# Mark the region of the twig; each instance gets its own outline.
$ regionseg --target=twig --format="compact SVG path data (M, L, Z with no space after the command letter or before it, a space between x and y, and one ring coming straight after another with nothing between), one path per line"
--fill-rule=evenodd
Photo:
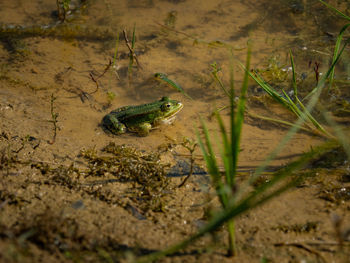
M136 55L134 49L131 45L129 40L127 36L126 29L124 29L123 32L124 38L127 46L130 52L130 56L135 60L138 67L138 68L142 69L142 67L138 60L137 56Z
M194 141L188 138L184 138L184 140L182 144L182 146L189 150L190 154L190 169L189 173L184 180L180 183L178 187L182 187L192 175L193 173L194 163L195 159L193 155L194 151L198 144Z
M52 119L48 121L52 123L53 123L53 129L54 133L53 136L52 141L49 141L49 144L53 144L55 142L57 133L57 129L59 129L59 126L58 128L57 123L58 113L55 113L54 110L54 101L56 100L56 96L55 98L53 93L51 94L50 107L51 117Z
M273 245L277 247L286 246L292 246L306 250L306 251L316 255L318 257L323 261L321 262L327 262L325 258L317 251L304 244L295 242L290 243L286 242L282 242L280 243L276 243Z
M93 72L90 72L89 74L91 79L95 82L96 86L96 90L88 94L90 94L90 95L97 92L99 87L98 82L97 83L98 79L99 79L108 71L112 64L112 62L109 58L109 62L108 64L104 70L103 73L102 73L96 77L93 76Z
M66 17L66 11L64 7L64 4L58 0L56 0L57 10L58 14L58 18L59 18L61 22L64 22Z
M315 73L316 84L318 84L319 80L320 73L319 70L320 63L315 61L315 65L313 69Z
M316 251L316 250L309 247L308 246L301 243L291 242L293 243L284 242L280 242L282 243L278 243L274 244L275 247L290 246L300 248L306 250L306 251L311 253L315 255L321 259L323 263L324 262L327 262L325 258L322 256L320 252Z

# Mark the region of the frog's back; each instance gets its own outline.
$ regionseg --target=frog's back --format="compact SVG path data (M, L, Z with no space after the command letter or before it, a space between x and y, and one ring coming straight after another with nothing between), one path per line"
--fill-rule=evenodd
M114 110L109 113L122 122L125 120L139 116L145 116L148 114L153 113L160 110L159 109L161 103L153 102L154 103L142 104L144 105L130 106L125 106Z
M110 112L107 116L109 115L114 117L120 120L124 119L125 118L130 115L130 113L135 106L123 106L125 107L118 108Z

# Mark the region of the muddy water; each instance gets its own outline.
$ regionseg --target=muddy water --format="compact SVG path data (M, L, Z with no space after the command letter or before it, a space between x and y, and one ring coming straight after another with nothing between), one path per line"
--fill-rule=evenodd
M23 125L20 129L23 133L35 134L50 141L50 123L45 121L50 118L50 94L54 94L57 99L54 107L59 114L58 123L60 130L55 144L49 147L58 150L64 148L74 155L82 146L96 145L101 146L108 140L135 145L147 148L167 141L167 137L179 140L184 136L194 138L194 129L198 122L198 115L209 116L215 108L227 105L227 99L221 90L215 84L210 75L210 63L217 62L222 69L222 75L226 85L228 84L228 64L229 52L224 48L211 47L208 43L219 41L233 47L235 57L244 62L248 38L253 40L253 63L264 60L294 36L287 32L291 25L284 25L278 30L272 28L271 14L276 13L273 6L262 10L250 2L245 3L228 1L216 3L212 1L124 1L99 1L87 3L87 7L71 19L88 27L108 27L113 34L111 39L103 41L81 41L75 40L63 41L58 38L32 38L20 39L25 54L22 62L14 63L5 62L14 57L4 47L2 51L4 60L3 69L12 78L33 87L24 91L17 88L7 94L13 100L20 99L22 92L28 92L31 102L26 102L36 107L29 107L25 116L18 107L5 112L16 126ZM157 100L164 95L182 101L185 106L174 125L151 133L147 138L139 138L131 134L116 137L112 139L98 127L102 117L111 110L120 106L140 104ZM52 13L56 7L54 1L40 4L17 3L18 8L10 8L16 4L4 1L2 10L4 14L2 23L22 25L45 24L55 23ZM281 130L262 130L252 124L244 128L243 149L241 161L246 164L261 160L276 144L285 132ZM128 51L120 30L127 29L130 40L134 25L136 29L136 52L142 69L134 69L131 81L127 79ZM185 91L193 97L193 102L170 88L155 81L152 76L157 72L163 72L182 86ZM90 78L89 73L101 74L108 64L109 60L113 60L116 43L115 37L119 33L120 37L116 70L109 70L104 77L99 79L99 88L97 92L95 83ZM313 138L300 134L285 152L286 155L300 152L308 148L313 142ZM239 87L242 70L236 67L236 80ZM18 124L16 119L17 113L27 120ZM284 3L280 4L288 14L291 7ZM112 101L108 101L108 94L116 95ZM176 32L159 26L166 24ZM287 18L291 24L292 18ZM278 21L278 17L272 19Z
M288 56L289 49L293 51L297 65L310 74L310 62L321 61L320 71L325 70L332 55L334 36L344 24L317 1L240 1L236 0L204 1L131 0L127 1L71 1L72 13L67 15L66 25L79 25L79 37L72 38L62 31L47 37L36 35L10 35L1 38L0 53L0 127L2 134L2 147L17 147L19 158L42 161L51 165L68 165L75 161L80 150L94 147L100 149L110 142L131 145L141 149L156 150L159 145L180 143L185 137L194 139L200 115L207 121L211 132L219 131L212 117L213 110L228 105L227 96L212 78L210 64L215 62L223 69L219 74L227 88L229 81L230 55L229 48L233 50L235 63L234 72L237 93L241 84L243 72L237 61L245 62L248 40L252 43L252 68L265 70L270 58L277 58L280 65L289 65ZM63 211L68 203L82 200L86 209L69 212L69 217L78 218L79 228L89 228L92 232L104 224L100 240L109 239L121 246L139 247L147 249L158 249L196 231L196 223L203 215L203 210L193 208L193 200L197 200L196 192L188 189L200 189L200 185L192 181L185 190L178 190L172 199L174 213L152 215L153 220L139 221L126 210L57 186L42 188L32 185L24 192L15 185L17 179L11 179L1 187L10 189L16 195L29 199L38 191L45 196L36 207L23 205L20 210L27 216L37 216L48 206ZM271 230L272 226L294 220L297 224L322 218L321 227L325 227L325 239L330 238L332 230L329 219L330 211L324 208L321 200L313 199L313 195L299 190L290 194L279 203L266 206L256 214L246 216L238 230L241 237L241 258L247 262L261 259L270 253L264 251L282 252L286 262L291 258L318 260L318 255L282 248L276 251L272 244L278 240L288 241L289 236ZM107 134L100 125L104 115L121 106L141 104L157 100L165 95L184 103L184 107L173 124L154 130L146 137L140 137L133 133L128 133L118 136ZM243 131L239 164L242 169L257 166L276 146L286 133L287 128L247 116ZM49 0L35 2L17 0L13 1L0 1L0 23L5 26L18 25L25 27L47 25L54 28L58 22L56 1ZM319 137L304 133L299 133L271 165L281 166L323 140ZM270 114L284 120L293 121L293 117L267 99L268 106L261 112L252 99L250 106L255 113ZM126 31L131 41L134 26L136 34L135 51L139 64L133 66L132 73L128 75L129 53L122 31ZM194 100L189 99L170 87L154 79L156 72L165 73L185 90ZM5 206L5 222L10 225L19 220L19 210L14 207ZM20 150L20 139L30 135L39 144L34 147L27 146ZM180 261L184 258L189 261L204 259L198 255L185 255L168 260ZM36 261L48 251L37 247L31 251ZM210 260L230 260L220 254L210 254ZM54 140L53 115L57 114L57 133ZM18 181L24 182L30 171L24 170L16 174L25 176ZM52 260L69 260L59 252ZM189 154L184 148L177 146L176 153ZM261 228L259 221L270 220L270 225ZM2 252L5 259L13 258L5 248ZM98 239L97 234L83 235L87 239ZM277 207L279 214L271 217L271 209ZM228 110L222 112L224 120L228 124ZM163 158L173 163L177 162L172 155ZM117 45L118 50L114 66L108 64L113 61ZM251 82L249 90L254 91L257 85ZM338 254L328 253L326 257L333 258ZM289 212L293 205L298 212L294 213ZM198 165L202 164L198 149ZM118 223L109 221L114 217L118 219ZM347 9L345 2L338 7ZM56 191L61 196L55 201ZM156 224L157 219L161 221L160 226ZM258 252L253 252L253 248L258 248ZM265 247L264 241L271 245ZM343 210L334 206L334 210ZM185 226L183 222L192 222Z

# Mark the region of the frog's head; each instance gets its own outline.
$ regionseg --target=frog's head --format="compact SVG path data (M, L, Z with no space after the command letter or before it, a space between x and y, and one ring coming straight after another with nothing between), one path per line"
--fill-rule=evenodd
M164 97L160 100L161 104L160 108L161 112L161 115L162 121L167 123L172 121L177 113L183 108L183 104L180 102L175 100L171 100L169 97Z

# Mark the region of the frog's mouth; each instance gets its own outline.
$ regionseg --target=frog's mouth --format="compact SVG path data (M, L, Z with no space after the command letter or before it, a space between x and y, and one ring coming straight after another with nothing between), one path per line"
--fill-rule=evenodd
M172 111L169 115L165 116L165 117L161 122L164 124L172 124L176 118L176 114L183 108L183 104L180 102L178 102L177 106L178 106L176 110Z

